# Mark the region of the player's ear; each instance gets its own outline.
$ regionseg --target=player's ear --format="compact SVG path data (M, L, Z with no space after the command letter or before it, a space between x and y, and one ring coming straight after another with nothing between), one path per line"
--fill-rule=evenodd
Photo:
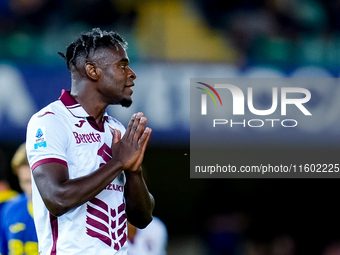
M90 62L86 62L85 65L85 71L87 76L92 80L97 81L99 77L100 73L100 71L95 64Z

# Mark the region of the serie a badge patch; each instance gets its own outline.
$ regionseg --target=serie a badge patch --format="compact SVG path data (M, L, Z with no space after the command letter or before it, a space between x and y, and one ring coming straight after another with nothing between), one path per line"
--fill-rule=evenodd
M35 136L35 140L34 149L38 149L40 147L44 147L48 146L46 144L45 127L40 127L42 128L38 128L38 129Z

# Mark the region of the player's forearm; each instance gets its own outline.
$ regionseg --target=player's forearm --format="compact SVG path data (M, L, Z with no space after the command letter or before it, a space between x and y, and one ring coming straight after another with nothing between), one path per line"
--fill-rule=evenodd
M91 174L79 178L71 179L66 179L58 183L47 181L44 185L39 187L40 192L47 207L52 214L56 216L60 216L65 213L85 203L93 198L109 185L123 170L120 163L112 160Z
M141 172L135 173L136 172L125 171L126 177L125 193L126 203L126 212L129 220L131 224L139 228L144 228L151 222L152 218L152 214L154 207L154 198L149 192L146 185Z

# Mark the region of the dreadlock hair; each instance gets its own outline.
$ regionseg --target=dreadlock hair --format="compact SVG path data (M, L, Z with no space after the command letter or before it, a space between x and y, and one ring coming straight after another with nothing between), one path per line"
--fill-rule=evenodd
M71 65L76 65L77 59L78 57L83 56L86 58L88 57L91 51L94 51L100 48L107 48L111 46L118 47L119 44L125 49L127 49L127 42L117 33L112 31L108 32L107 31L103 31L99 28L93 28L91 32L85 32L81 33L80 37L78 38L67 47L66 51L66 55L60 52L57 53L66 60L67 68L70 70Z

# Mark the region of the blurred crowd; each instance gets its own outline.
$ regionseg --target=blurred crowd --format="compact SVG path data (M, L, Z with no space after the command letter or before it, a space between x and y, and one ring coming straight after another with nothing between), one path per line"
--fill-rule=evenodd
M244 56L249 61L265 64L294 65L313 64L333 67L338 63L340 40L339 34L340 26L340 19L339 15L340 7L340 1L334 0L244 0L225 3L217 0L205 0L201 1L196 1L200 6L205 18L212 27L217 29L225 34L226 38L230 38L235 46Z
M188 0L184 1L172 0L163 1L157 0L138 1L134 0L34 0L30 1L18 0L2 0L0 4L0 45L0 58L28 58L40 61L57 61L56 51L61 50L74 33L96 26L106 29L116 30L125 36L130 42L129 54L132 58L189 61L233 62L242 65L255 63L279 65L285 67L309 64L315 64L334 69L339 63L340 49L340 20L339 16L340 4L339 0L245 0L226 2L215 0Z
M309 254L332 255L340 255L340 240L330 240L323 246L317 249L314 246L314 250L312 252L307 246L301 246L294 234L290 232L280 231L275 234L269 235L265 237L258 233L254 235L249 232L249 222L250 220L247 214L240 212L234 211L222 214L215 214L208 218L206 222L206 234L203 236L207 246L206 254L213 255L286 255Z

